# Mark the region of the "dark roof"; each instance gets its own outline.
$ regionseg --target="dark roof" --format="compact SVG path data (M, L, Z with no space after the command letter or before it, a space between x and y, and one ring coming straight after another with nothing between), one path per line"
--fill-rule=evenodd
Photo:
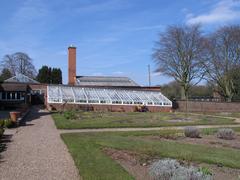
M105 76L77 76L76 79L76 85L85 86L107 86L112 87L110 86L133 87L139 87L139 85L135 82L129 78L127 77L123 77Z
M5 82L9 82L14 83L18 82L19 83L37 83L38 85L39 82L28 77L28 76L21 74L17 74L17 75L10 78L4 81Z
M27 84L13 83L4 83L0 84L0 91L11 91L18 92L16 91L26 92L28 87Z

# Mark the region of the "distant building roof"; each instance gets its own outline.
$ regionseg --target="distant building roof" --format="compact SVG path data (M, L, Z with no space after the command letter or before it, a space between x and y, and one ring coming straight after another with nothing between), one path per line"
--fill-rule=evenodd
M9 82L14 83L18 82L19 83L40 83L37 81L32 79L25 75L19 73L18 75L17 73L17 75L10 78L4 81L5 82Z
M138 84L129 78L127 77L122 77L104 76L77 76L76 79L76 85L85 86L122 86L134 87L139 86Z
M17 92L15 91L23 92L27 91L27 84L15 83L2 83L4 84L0 84L0 91L10 91Z

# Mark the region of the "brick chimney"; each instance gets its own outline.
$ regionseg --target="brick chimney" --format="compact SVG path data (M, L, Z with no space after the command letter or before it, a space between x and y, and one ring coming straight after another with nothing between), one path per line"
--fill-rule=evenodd
M75 47L71 45L72 46L68 47L68 83L69 85L73 85L75 84L76 76L76 47Z

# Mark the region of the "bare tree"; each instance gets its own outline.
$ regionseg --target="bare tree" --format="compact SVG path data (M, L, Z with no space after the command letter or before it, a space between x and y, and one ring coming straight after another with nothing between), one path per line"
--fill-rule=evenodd
M169 26L164 33L160 34L160 38L155 47L153 57L157 65L157 72L161 72L165 75L172 77L180 84L181 88L181 99L184 100L187 98L188 92L191 85L195 85L201 81L205 74L204 66L202 61L207 58L204 58L205 54L205 47L204 49L205 40L202 35L200 31L200 25L192 25L190 26Z
M230 102L234 96L235 90L233 79L232 72L234 68L240 65L240 26L226 26L221 28L214 33L210 35L207 49L208 51L208 57L207 55L208 60L205 67L206 67L208 80L214 84L216 84L219 89L219 93L224 97L226 101Z
M32 60L26 53L18 52L11 55L5 55L1 63L3 68L9 69L12 75L17 75L15 74L20 73L32 78L34 78L36 75L36 70L33 64L32 65Z

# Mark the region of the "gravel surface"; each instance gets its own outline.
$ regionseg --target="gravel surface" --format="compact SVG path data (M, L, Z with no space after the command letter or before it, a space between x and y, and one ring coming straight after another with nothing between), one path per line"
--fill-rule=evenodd
M6 150L1 153L0 166L0 180L53 180L79 180L80 178L78 171L74 164L74 162L59 134L50 115L49 115L47 111L40 110L36 108L33 108L26 118L26 124L16 129L6 130L5 135L6 137L10 138L10 142L6 143L7 147Z

